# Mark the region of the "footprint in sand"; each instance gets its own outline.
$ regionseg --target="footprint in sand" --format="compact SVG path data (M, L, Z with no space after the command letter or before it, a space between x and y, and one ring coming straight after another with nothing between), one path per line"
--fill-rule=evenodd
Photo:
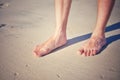
M100 79L104 79L106 77L104 75L100 75Z
M11 4L7 3L0 3L0 8L5 8L9 6Z
M58 74L56 74L58 78L60 78L62 77Z
M120 70L117 69L112 67L113 68L109 68L108 71L113 72L118 72L119 74Z
M14 79L12 80L16 80L17 76L19 76L19 73L18 72L14 72L13 75L14 75Z
M26 63L25 67L29 67L28 63L27 65Z
M14 76L18 76L20 74L16 72L15 71Z
M5 24L0 24L0 28L5 27L7 25Z

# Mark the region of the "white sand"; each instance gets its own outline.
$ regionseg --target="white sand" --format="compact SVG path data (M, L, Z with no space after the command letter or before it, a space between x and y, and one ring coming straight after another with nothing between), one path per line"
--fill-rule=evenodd
M116 24L116 25L119 29L111 30L109 32L105 32L109 42L113 38L112 43L109 43L109 44L101 53L96 56L92 57L85 57L81 56L76 53L77 51L85 40L80 40L77 44L75 40L76 39L72 39L69 43L71 42L72 44L68 46L62 48L48 55L41 58L39 58L35 57L32 53L33 49L36 44L44 42L53 32L55 27L54 4L54 0L0 0L0 4L2 4L0 8L0 80L120 80L120 26L120 0L116 0L116 2L111 16L107 26L113 25ZM95 22L96 18L97 0L73 0L72 6L69 18L67 33L68 33L68 39L74 38L80 36L82 36L80 39L87 37L81 35L86 35L87 33L91 33L94 27ZM111 38L108 37L114 36ZM118 35L117 37L114 35Z

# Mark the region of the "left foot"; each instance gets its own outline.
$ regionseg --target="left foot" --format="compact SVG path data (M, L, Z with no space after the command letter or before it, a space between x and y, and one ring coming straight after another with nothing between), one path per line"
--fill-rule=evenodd
M79 49L79 53L82 55L87 56L93 56L97 54L98 52L99 54L99 52L106 43L106 41L105 37L94 36L92 37Z

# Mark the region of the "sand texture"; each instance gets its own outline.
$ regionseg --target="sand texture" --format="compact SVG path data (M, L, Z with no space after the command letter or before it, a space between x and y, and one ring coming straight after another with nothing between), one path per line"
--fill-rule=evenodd
M84 57L78 54L77 55L77 51L84 42L89 38L91 33L94 28L96 20L97 12L97 0L73 0L71 9L69 17L67 32L68 39L68 43L64 46L60 48L59 48L50 54L43 57L38 58L33 55L33 50L36 44L44 42L52 34L55 28L54 0L0 0L0 80L120 80L120 0L116 0L114 8L108 23L106 27L106 32L107 44L106 46L98 55L90 57Z

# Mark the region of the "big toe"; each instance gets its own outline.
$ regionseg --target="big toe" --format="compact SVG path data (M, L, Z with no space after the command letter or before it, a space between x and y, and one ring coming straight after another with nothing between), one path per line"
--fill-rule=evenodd
M39 57L41 57L47 54L47 50L43 49L39 49L41 50L35 52L35 55Z
M33 51L34 53L38 53L40 49L41 47L42 49L43 44L39 45L36 45L36 46Z

